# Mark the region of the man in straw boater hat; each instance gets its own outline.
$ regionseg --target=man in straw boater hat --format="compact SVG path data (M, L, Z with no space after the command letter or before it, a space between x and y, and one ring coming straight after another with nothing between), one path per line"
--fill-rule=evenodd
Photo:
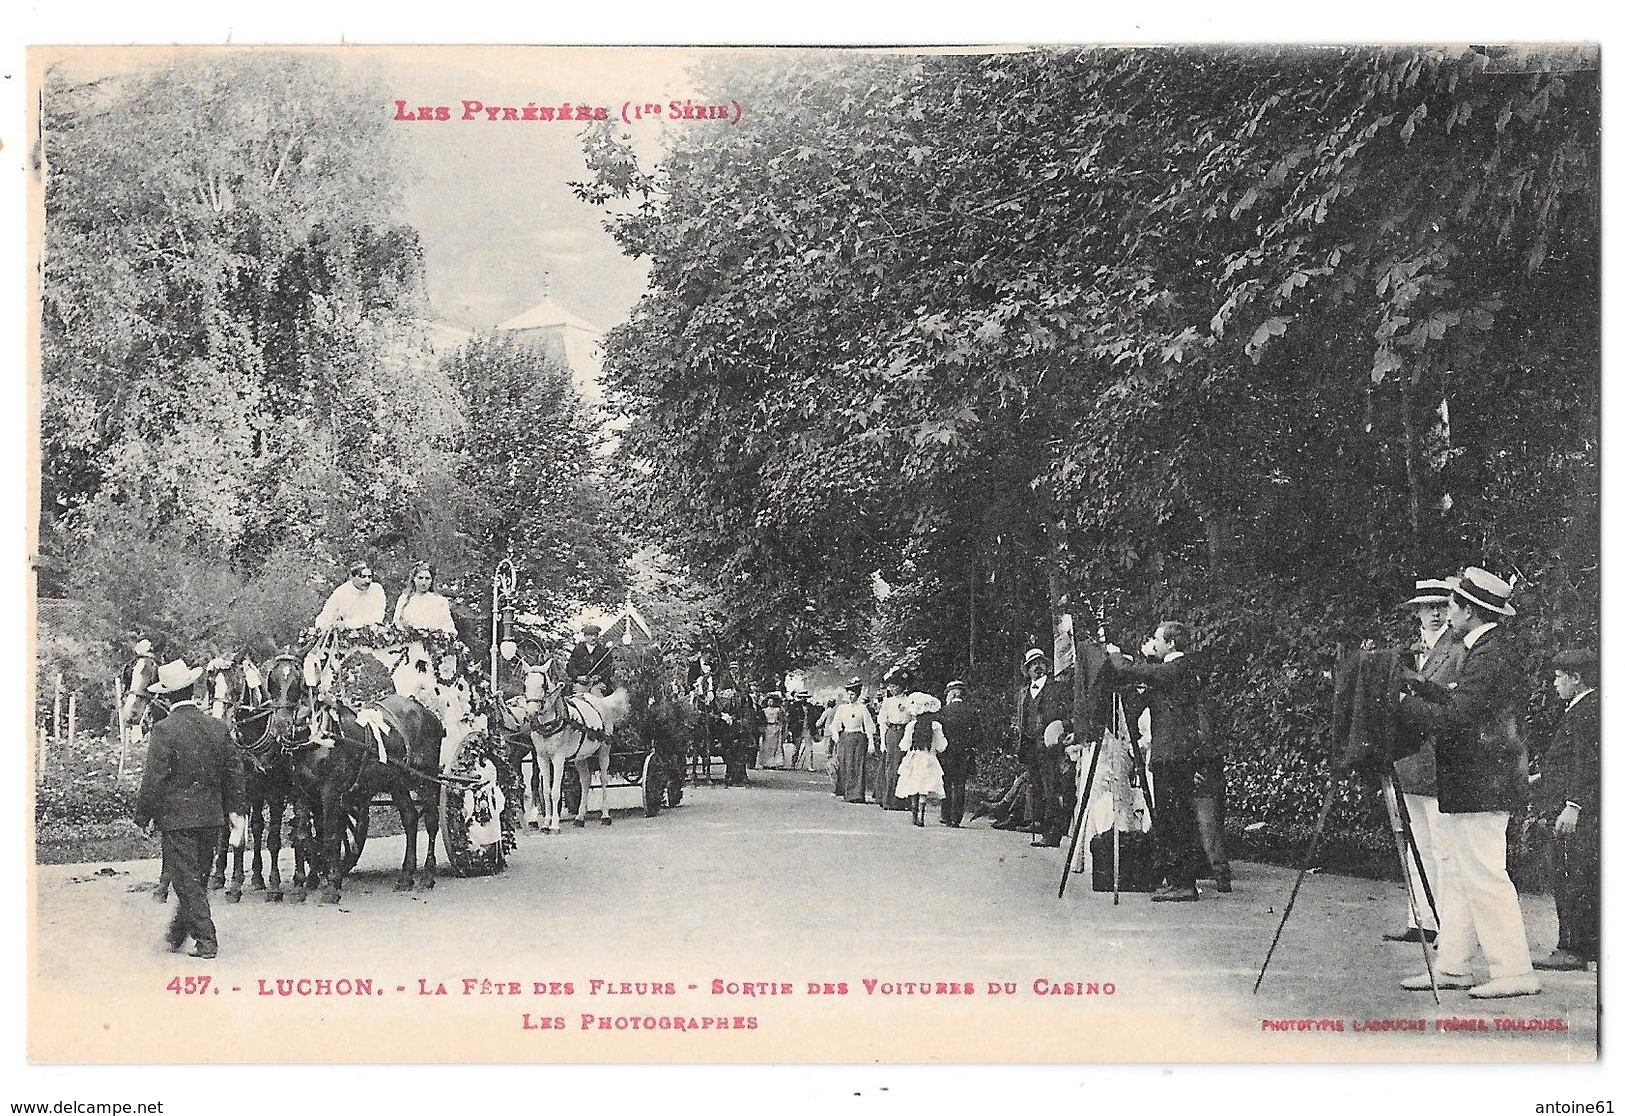
M1060 785L1059 748L1048 745L1045 732L1055 723L1065 724L1069 711L1068 695L1050 679L1050 659L1041 648L1033 647L1026 650L1022 665L1029 682L1018 691L1015 719L1019 739L1018 757L1029 776L1029 793L1034 806L1032 813L1034 830L1040 837L1033 843L1043 847L1058 847L1070 820L1063 801L1064 790ZM1054 732L1048 736L1059 741Z
M1537 994L1542 988L1531 964L1519 899L1506 870L1506 830L1511 811L1524 805L1528 792L1522 724L1528 693L1515 650L1502 622L1516 614L1509 602L1512 586L1496 575L1477 567L1466 569L1452 591L1447 608L1449 626L1461 636L1465 654L1458 680L1448 686L1413 675L1406 679L1411 695L1399 703L1399 723L1432 737L1435 742L1439 815L1431 836L1439 876L1434 888L1439 914L1436 984L1439 989L1468 989L1471 998L1486 999ZM1402 988L1426 991L1434 984L1425 971L1402 979ZM1482 949L1490 979L1476 983L1472 974L1473 955Z
M1415 843L1405 862L1411 877L1410 893L1421 900L1409 915L1406 927L1385 932L1384 940L1408 942L1433 941L1438 933L1431 906L1424 899L1423 872L1431 888L1437 889L1438 869L1434 860L1432 833L1437 828L1439 815L1435 743L1431 735L1423 739L1421 750L1394 763L1395 782L1403 798ZM1416 612L1419 634L1410 648L1416 670L1423 679L1447 686L1458 678L1466 652L1460 635L1448 625L1448 605L1456 579L1423 579L1415 582L1415 595L1404 604Z
M1562 652L1553 658L1554 684L1559 697L1566 702L1552 744L1542 759L1542 770L1536 786L1537 815L1552 826L1554 859L1553 893L1560 927L1557 946L1549 957L1533 962L1538 970L1584 970L1590 962L1598 960L1600 875L1600 697L1595 689L1598 683L1598 656L1594 651L1582 649Z
M161 832L162 873L175 890L178 905L164 938L170 949L179 952L189 936L195 943L192 956L211 959L218 954L218 938L209 907L207 880L218 839L229 818L236 841L246 821L246 799L243 767L225 723L202 712L189 695L202 670L177 659L160 667L158 679L149 691L161 701L170 694L182 695L169 703L169 714L152 728L134 820L149 836L155 829Z

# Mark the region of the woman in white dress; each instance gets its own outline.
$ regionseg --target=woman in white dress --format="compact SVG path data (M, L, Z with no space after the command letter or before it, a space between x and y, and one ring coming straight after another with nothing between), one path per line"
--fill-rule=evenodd
M780 696L776 691L767 695L761 711L763 722L759 747L758 764L759 768L776 770L785 767L784 745L785 741L784 709L780 703Z
M439 632L455 636L456 630L447 599L433 590L434 580L434 569L428 562L422 562L415 567L408 585L400 594L393 615L394 626L409 634L416 632Z
M912 812L914 825L923 827L926 802L930 799L941 799L944 795L943 773L937 755L947 747L946 737L937 716L941 709L941 702L933 695L916 691L906 699L904 707L913 717L905 726L900 744L903 754L899 769L895 794L899 800L908 799Z
M432 633L453 636L457 635L447 599L433 590L435 570L426 561L415 566L408 584L398 598L393 614L394 625L408 641L405 658L395 672L394 681L397 693L414 698L432 709L436 708L437 686L436 664L421 636Z

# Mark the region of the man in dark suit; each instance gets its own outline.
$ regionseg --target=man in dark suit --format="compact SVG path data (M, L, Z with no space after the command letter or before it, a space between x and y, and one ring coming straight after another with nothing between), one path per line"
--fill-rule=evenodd
M1411 695L1399 702L1399 725L1434 737L1440 822L1434 832L1434 860L1440 877L1435 888L1440 920L1435 978L1424 972L1403 978L1401 986L1413 990L1467 988L1474 999L1530 995L1542 990L1530 962L1521 908L1506 869L1506 830L1511 811L1522 808L1528 792L1522 721L1528 695L1514 647L1500 622L1516 614L1509 602L1511 585L1483 569L1467 568L1453 590L1448 607L1448 622L1461 636L1466 653L1458 680L1448 686L1409 676ZM1490 976L1486 982L1472 981L1472 957L1481 947Z
M965 683L955 679L947 684L944 703L939 719L948 745L938 757L943 772L944 792L941 808L941 824L956 828L961 826L965 807L965 791L968 778L975 770L975 753L979 732L977 712L973 705L965 700Z
M155 828L162 833L162 873L176 890L177 909L164 938L172 951L179 951L188 936L194 940L193 957L212 958L218 954L218 937L211 916L206 884L218 839L229 817L236 837L247 818L243 765L225 723L202 712L189 695L203 668L188 668L182 659L164 665L149 692L158 697L179 692L188 696L169 705L169 714L152 729L134 820L149 836Z
M1151 716L1150 763L1155 802L1152 831L1156 844L1159 872L1165 884L1151 896L1155 902L1186 902L1198 900L1196 881L1200 859L1195 806L1195 783L1201 745L1198 707L1204 678L1196 660L1189 652L1191 633L1187 625L1178 621L1164 621L1142 648L1146 661L1135 663L1113 649L1111 659L1118 681L1126 686L1145 684Z
M1589 962L1598 960L1600 871L1600 697L1597 693L1598 661L1595 651L1579 650L1562 652L1553 659L1556 693L1567 702L1535 788L1538 816L1552 825L1554 838L1554 895L1560 928L1557 947L1548 958L1533 962L1537 970L1584 970Z
M1058 847L1070 821L1064 805L1064 792L1061 786L1061 764L1070 712L1069 695L1050 678L1050 660L1040 648L1031 648L1024 654L1023 665L1029 684L1018 691L1015 719L1019 740L1018 756L1029 776L1029 786L1033 799L1034 830L1039 836L1032 844L1042 847ZM1051 731L1051 725L1061 725L1059 730Z
M610 646L600 641L601 629L597 624L588 623L582 626L582 639L572 647L567 664L567 673L572 680L586 689L595 690L601 696L609 694L614 688L614 668L613 651Z

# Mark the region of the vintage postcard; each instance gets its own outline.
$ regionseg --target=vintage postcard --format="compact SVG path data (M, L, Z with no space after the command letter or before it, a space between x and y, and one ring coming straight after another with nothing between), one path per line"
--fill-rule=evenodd
M28 54L31 657L27 1053L30 1063L1592 1063L1599 1057L1601 82L1595 46L1418 45L723 48L450 46L32 47Z

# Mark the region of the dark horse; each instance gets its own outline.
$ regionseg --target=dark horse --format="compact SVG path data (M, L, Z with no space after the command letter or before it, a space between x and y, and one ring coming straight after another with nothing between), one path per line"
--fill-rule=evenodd
M310 741L294 755L294 779L315 826L315 861L324 903L338 903L342 882L350 867L343 854L346 818L352 810L367 810L374 796L387 793L400 816L406 837L405 854L396 891L435 886L440 784L438 778L443 727L431 711L414 699L393 694L355 709L335 697L312 698ZM417 853L417 831L420 818L427 833L427 849L420 871Z
M207 712L226 721L244 761L249 830L253 844L251 889L266 892L266 901L280 901L284 896L279 865L282 843L283 819L292 796L291 764L281 738L271 732L275 709L268 699L262 675L247 659L212 661L204 672ZM244 880L244 846L229 850L233 869L227 877L228 846L223 839L218 850L210 887L224 888L228 901L239 902ZM295 884L303 883L303 865L296 852ZM264 866L269 859L269 890Z
M296 901L304 901L308 891L316 886L314 831L312 816L295 775L294 756L309 744L311 705L306 694L302 664L291 654L283 654L271 661L263 674L268 706L264 737L273 758L272 766L283 773L284 807L291 802L295 810L289 839L294 851L294 873L289 894ZM282 895L276 856L274 852L271 860L274 891L267 895L268 900L280 899ZM272 828L274 847L279 834L280 824ZM258 845L256 840L256 880L258 875Z

